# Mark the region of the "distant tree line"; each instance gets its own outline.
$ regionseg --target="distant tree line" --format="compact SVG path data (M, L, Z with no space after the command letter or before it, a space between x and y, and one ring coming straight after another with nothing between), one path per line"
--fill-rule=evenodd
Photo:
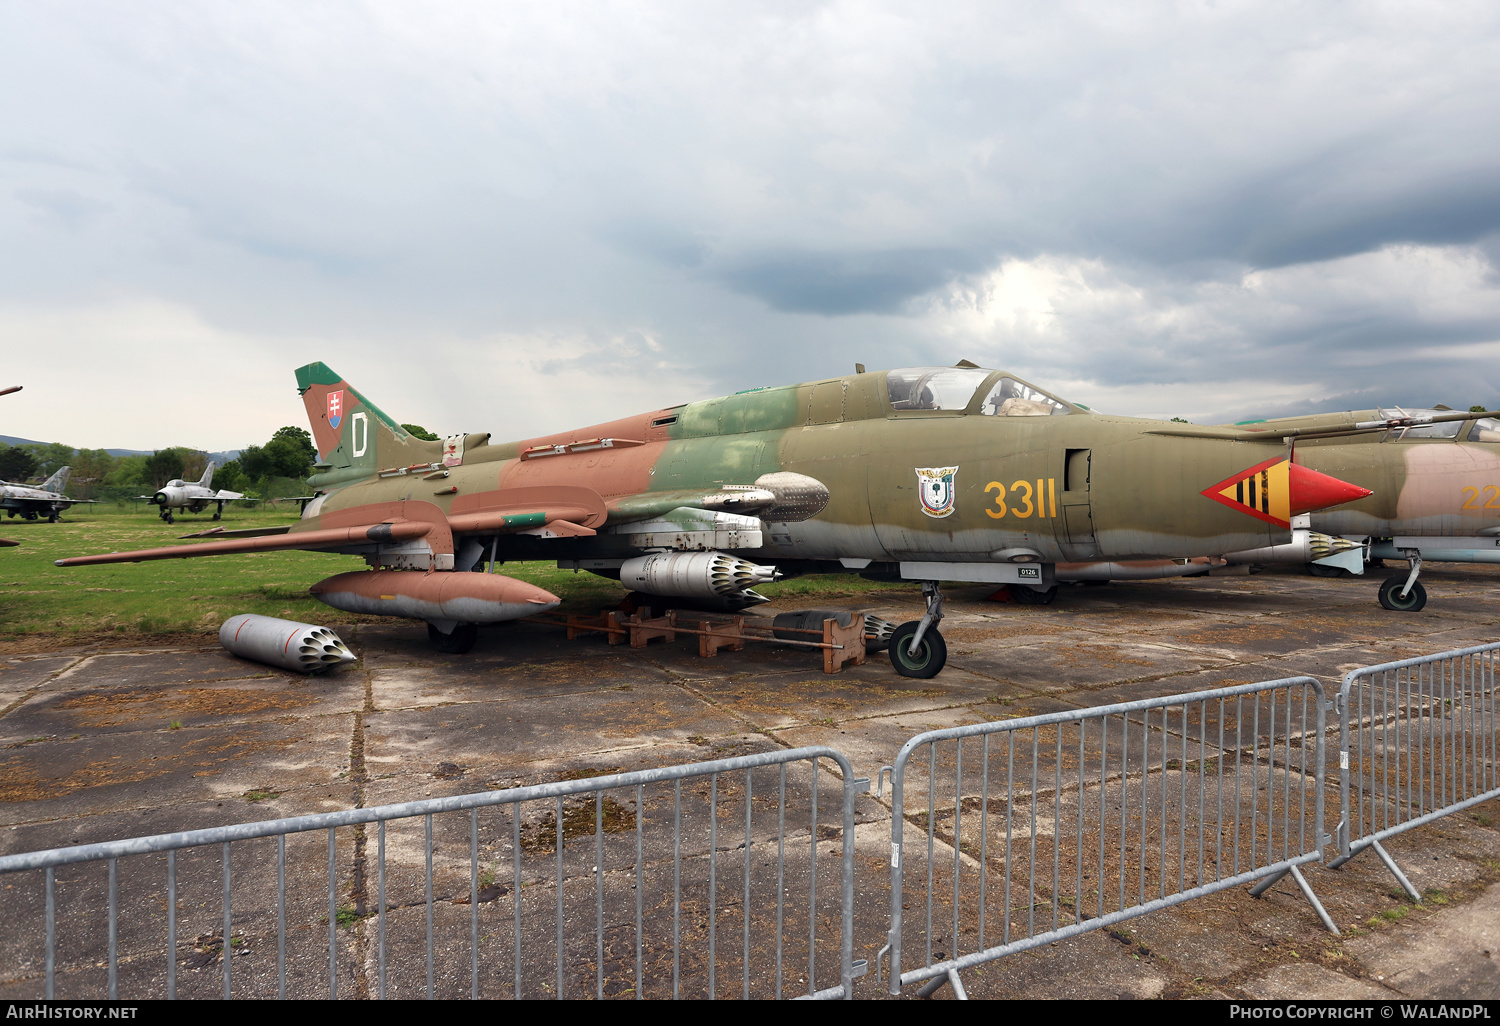
M67 491L73 498L125 499L154 492L172 479L199 480L208 464L208 454L195 448L176 446L154 451L149 455L115 457L101 449L75 449L59 443L10 446L0 443L0 479L14 483L39 484L65 465L73 468ZM237 458L216 469L212 486L263 498L306 493L305 479L312 473L317 454L310 435L305 429L290 426L279 429L264 445L246 446Z

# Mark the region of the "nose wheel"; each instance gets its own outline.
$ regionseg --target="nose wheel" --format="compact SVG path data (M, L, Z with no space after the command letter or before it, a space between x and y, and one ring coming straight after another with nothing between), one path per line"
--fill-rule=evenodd
M893 666L899 675L920 679L929 679L937 675L945 665L947 657L946 643L936 628L942 617L942 598L937 581L924 581L922 585L927 604L927 611L921 620L904 623L893 632L888 649Z
M1388 578L1381 585L1378 594L1380 604L1388 610L1408 612L1416 612L1424 608L1426 600L1425 590L1417 579L1421 569L1422 562L1419 549L1403 549L1401 553L1409 559L1411 569L1405 577L1399 575Z

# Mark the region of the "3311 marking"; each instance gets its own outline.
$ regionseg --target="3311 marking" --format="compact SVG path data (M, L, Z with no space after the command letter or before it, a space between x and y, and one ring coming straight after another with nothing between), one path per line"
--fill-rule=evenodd
M1021 480L1013 481L1009 487L997 481L991 481L984 488L985 493L997 492L992 503L994 507L984 509L988 517L998 520L1012 514L1018 518L1055 518L1057 514L1055 479L1047 478L1033 481ZM1022 492L1022 498L1018 501L1015 495ZM1011 501L1007 505L1008 494Z

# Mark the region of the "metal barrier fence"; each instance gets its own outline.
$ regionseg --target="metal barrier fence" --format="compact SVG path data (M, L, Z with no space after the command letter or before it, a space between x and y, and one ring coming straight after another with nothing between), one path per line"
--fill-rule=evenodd
M1322 831L1326 700L1321 683L1307 676L1175 696L927 732L906 742L892 769L890 933L877 961L890 952L890 994L924 980L923 997L947 982L963 997L960 970L1248 882L1262 880L1255 895L1290 872L1329 930L1338 931L1296 867L1321 858L1321 848L1332 839ZM906 808L907 791L926 789L926 809L914 817ZM915 945L921 953L917 969L903 969L905 953ZM905 890L908 875L920 881L922 899ZM917 923L908 927L903 912L909 906L921 909ZM907 844L906 833L924 830L926 839Z
M1380 843L1385 838L1500 795L1496 769L1496 658L1500 642L1358 669L1346 674L1337 703L1340 720L1341 821L1338 831L1339 856L1329 864L1335 869L1363 850L1371 847L1415 902L1423 898Z
M53 999L60 978L71 996L267 996L484 997L850 997L866 963L853 960L855 799L869 787L837 750L811 747L673 767L0 857L8 929L0 932L0 963L16 966L17 998L36 980ZM1330 931L1339 933L1299 869L1335 839L1324 832L1327 710L1339 710L1341 803L1334 868L1371 846L1413 899L1422 899L1379 841L1499 795L1495 644L1357 669L1346 676L1335 707L1315 678L1300 677L922 733L903 745L892 770L889 931L890 993L917 982L926 996L947 982L963 997L963 969L1248 883L1256 896L1290 874ZM819 821L819 809L840 806L840 828ZM926 809L907 810L907 795L926 789ZM823 758L836 763L840 779L819 769Z
M817 998L852 997L852 982L865 968L852 960L854 797L869 781L856 781L846 757L826 747L805 748L469 795L5 856L7 928L2 954L54 998L60 975L74 997L107 989L108 997L338 997L341 988L386 997L777 997L796 991ZM840 828L819 821L820 801L841 807ZM822 758L835 762L843 780L819 769ZM819 934L820 923L839 923L837 938Z

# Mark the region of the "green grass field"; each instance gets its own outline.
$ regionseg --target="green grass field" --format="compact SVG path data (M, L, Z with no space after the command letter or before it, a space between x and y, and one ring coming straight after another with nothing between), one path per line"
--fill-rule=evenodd
M186 635L213 636L224 619L240 613L256 613L317 623L350 619L353 615L329 609L308 595L308 587L324 577L365 566L360 557L296 551L62 568L52 562L63 557L184 544L178 536L216 526L209 513L179 517L175 526L162 523L152 507L78 506L59 524L8 518L0 522L0 536L21 544L0 549L0 651L30 651L109 638L120 641ZM564 600L563 611L590 613L619 604L627 592L617 582L586 573L558 570L552 563L505 563L502 573L543 586ZM911 586L876 584L851 575L800 578L760 588L768 597L829 598ZM288 524L297 520L294 513L256 510L229 510L221 524L227 530Z

